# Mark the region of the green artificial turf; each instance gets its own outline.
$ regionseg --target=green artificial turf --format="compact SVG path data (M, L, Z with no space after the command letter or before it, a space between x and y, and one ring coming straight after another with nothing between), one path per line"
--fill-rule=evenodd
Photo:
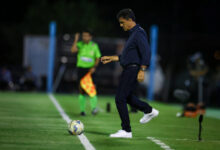
M95 148L98 150L140 150L144 149L155 150L159 150L163 149L146 137L153 137L168 145L171 149L180 150L218 150L220 146L220 120L208 117L204 117L202 136L202 141L198 142L198 118L178 118L174 115L182 108L157 102L152 102L149 104L160 111L159 116L151 121L147 124L140 124L139 120L144 114L140 112L136 113L130 113L130 117L133 136L133 139L123 139L109 138L109 134L113 133L120 129L120 125L121 123L114 102L114 96L98 96L98 105L100 109L100 113L94 117L91 113L89 100L87 100L86 117L79 116L78 96L70 94L55 94L55 97L67 114L72 120L81 120L84 124L85 130L84 134ZM0 149L2 150L17 149L15 150L26 149L30 150L34 149L38 150L43 149L52 149L56 150L66 149L83 150L84 148L78 138L67 133L67 123L62 118L49 98L47 94L33 93L24 93L0 92ZM107 103L111 103L111 113L106 112L106 107Z

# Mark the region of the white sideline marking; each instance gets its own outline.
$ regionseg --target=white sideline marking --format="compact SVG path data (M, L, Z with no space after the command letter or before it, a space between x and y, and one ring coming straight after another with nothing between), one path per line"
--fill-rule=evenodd
M166 140L170 140L174 141L172 140L181 141L187 141L194 142L198 142L198 140L192 139L183 138L185 139L179 139L165 138L159 138L162 139ZM207 142L215 142L219 143L220 141L220 140L206 140L202 139L202 141Z
M71 121L71 120L67 114L65 112L57 101L55 97L51 94L48 94L48 95L50 99L53 103L57 109L64 120L68 123L72 122ZM95 150L95 149L92 144L91 144L87 138L84 134L79 135L77 136L80 140L80 141L86 150Z
M158 145L163 149L168 150L173 150L175 149L171 149L170 146L167 145L161 141L153 137L148 137L146 138L152 141Z

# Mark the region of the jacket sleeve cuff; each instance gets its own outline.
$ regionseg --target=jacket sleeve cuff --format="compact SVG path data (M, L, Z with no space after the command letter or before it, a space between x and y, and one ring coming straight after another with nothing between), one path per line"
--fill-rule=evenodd
M118 55L119 61L119 63L121 59L121 55Z

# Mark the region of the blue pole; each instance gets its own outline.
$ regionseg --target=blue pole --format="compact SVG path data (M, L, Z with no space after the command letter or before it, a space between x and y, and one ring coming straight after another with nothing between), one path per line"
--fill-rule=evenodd
M50 31L49 36L50 36L49 45L49 55L48 68L47 83L47 92L50 93L52 92L53 83L53 79L54 65L55 50L56 40L56 22L52 21L49 26L49 33Z
M158 27L156 25L152 25L150 29L150 36L151 46L150 44L151 50L151 58L149 72L150 70L149 82L148 89L147 94L148 92L148 99L152 101L154 98L154 77L156 65L156 61L157 49L158 33Z

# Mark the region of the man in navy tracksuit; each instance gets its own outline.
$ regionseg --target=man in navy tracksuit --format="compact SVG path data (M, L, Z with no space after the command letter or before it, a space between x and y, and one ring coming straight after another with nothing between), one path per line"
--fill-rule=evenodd
M114 61L119 61L122 67L123 67L123 71L120 77L119 87L118 87L115 99L116 103L117 109L119 113L122 123L121 122L122 129L115 133L110 135L110 137L127 138L132 138L132 134L131 129L129 117L127 103L133 107L143 112L144 112L144 116L140 119L140 123L146 123L159 114L159 111L153 108L148 104L138 99L133 93L133 91L138 81L140 82L144 80L144 71L148 68L150 61L150 56L151 54L148 42L146 33L143 28L136 24L134 12L130 9L123 9L117 14L117 18L120 24L124 31L129 31L129 37L120 56L103 56L101 59L102 63L105 64Z

